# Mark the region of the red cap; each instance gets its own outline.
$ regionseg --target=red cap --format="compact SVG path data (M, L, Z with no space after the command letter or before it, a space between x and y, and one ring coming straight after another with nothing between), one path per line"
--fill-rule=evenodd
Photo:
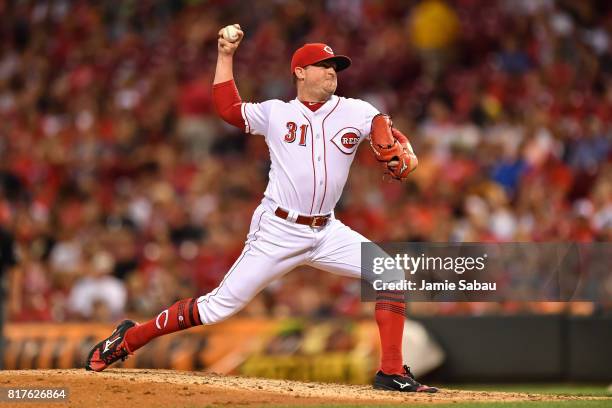
M336 71L340 71L346 69L351 65L351 61L347 56L334 54L334 53L331 47L322 43L308 43L295 51L291 61L291 73L293 74L296 67L304 67L326 60L333 60L336 64L337 68Z

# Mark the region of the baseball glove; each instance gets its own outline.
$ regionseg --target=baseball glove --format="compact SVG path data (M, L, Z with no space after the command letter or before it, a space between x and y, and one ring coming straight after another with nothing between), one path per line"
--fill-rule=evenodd
M402 181L406 179L411 172L417 167L418 161L409 142L407 137L398 130L392 127L392 122L389 116L384 114L378 114L373 118L370 136L370 144L377 160L386 164L387 173L394 179Z

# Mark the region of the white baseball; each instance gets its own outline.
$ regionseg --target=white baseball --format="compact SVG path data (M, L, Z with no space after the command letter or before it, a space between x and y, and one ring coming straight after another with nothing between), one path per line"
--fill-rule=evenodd
M237 29L234 25L229 25L225 27L224 26L222 33L222 37L226 40L230 42L235 42L237 41L239 37Z

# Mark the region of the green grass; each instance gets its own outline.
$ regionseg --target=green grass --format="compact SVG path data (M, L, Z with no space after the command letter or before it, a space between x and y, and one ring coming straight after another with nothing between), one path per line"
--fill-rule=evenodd
M610 408L612 405L612 400L604 401L575 401L553 402L512 402L506 403L498 402L494 403L488 402L482 402L478 403L474 402L467 403L421 404L406 403L394 405L390 404L382 405L308 405L309 408L387 408L395 406L403 406L413 408L487 408L491 407L496 408L576 408ZM295 406L286 406L286 408L295 408ZM284 406L275 406L275 408L280 408Z
M608 384L602 384L598 385L592 384L531 384L470 384L448 385L442 385L442 388L457 389L464 390L510 392L521 392L539 394L551 394L560 395L583 396L612 397L612 391L608 391ZM612 401L609 403L612 405Z

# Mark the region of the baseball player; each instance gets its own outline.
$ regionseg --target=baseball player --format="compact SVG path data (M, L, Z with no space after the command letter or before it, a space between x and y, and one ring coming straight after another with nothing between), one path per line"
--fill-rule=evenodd
M335 218L334 209L346 182L349 170L359 144L370 135L370 143L378 159L387 163L388 172L395 178L403 179L417 166L417 160L406 137L392 127L389 117L381 114L366 101L335 96L337 73L352 65L348 57L336 54L328 45L317 43L306 44L294 52L291 62L291 71L296 85L297 97L290 101L270 100L260 103L242 102L233 77L233 56L244 35L238 24L230 27L235 39L219 31L217 64L213 88L213 96L217 112L223 120L242 129L248 134L264 137L270 151L271 165L268 184L262 202L254 212L244 249L216 289L203 296L180 300L149 321L141 324L128 320L122 322L109 337L96 345L89 354L86 364L88 370L101 371L118 360L123 360L154 338L198 325L208 325L223 321L240 310L258 293L270 283L300 265L307 265L343 276L361 278L361 243L370 241ZM374 379L374 388L404 392L437 392L436 388L420 384L402 362L402 338L405 315L404 295L391 291L378 291L375 312L382 348L380 368Z

